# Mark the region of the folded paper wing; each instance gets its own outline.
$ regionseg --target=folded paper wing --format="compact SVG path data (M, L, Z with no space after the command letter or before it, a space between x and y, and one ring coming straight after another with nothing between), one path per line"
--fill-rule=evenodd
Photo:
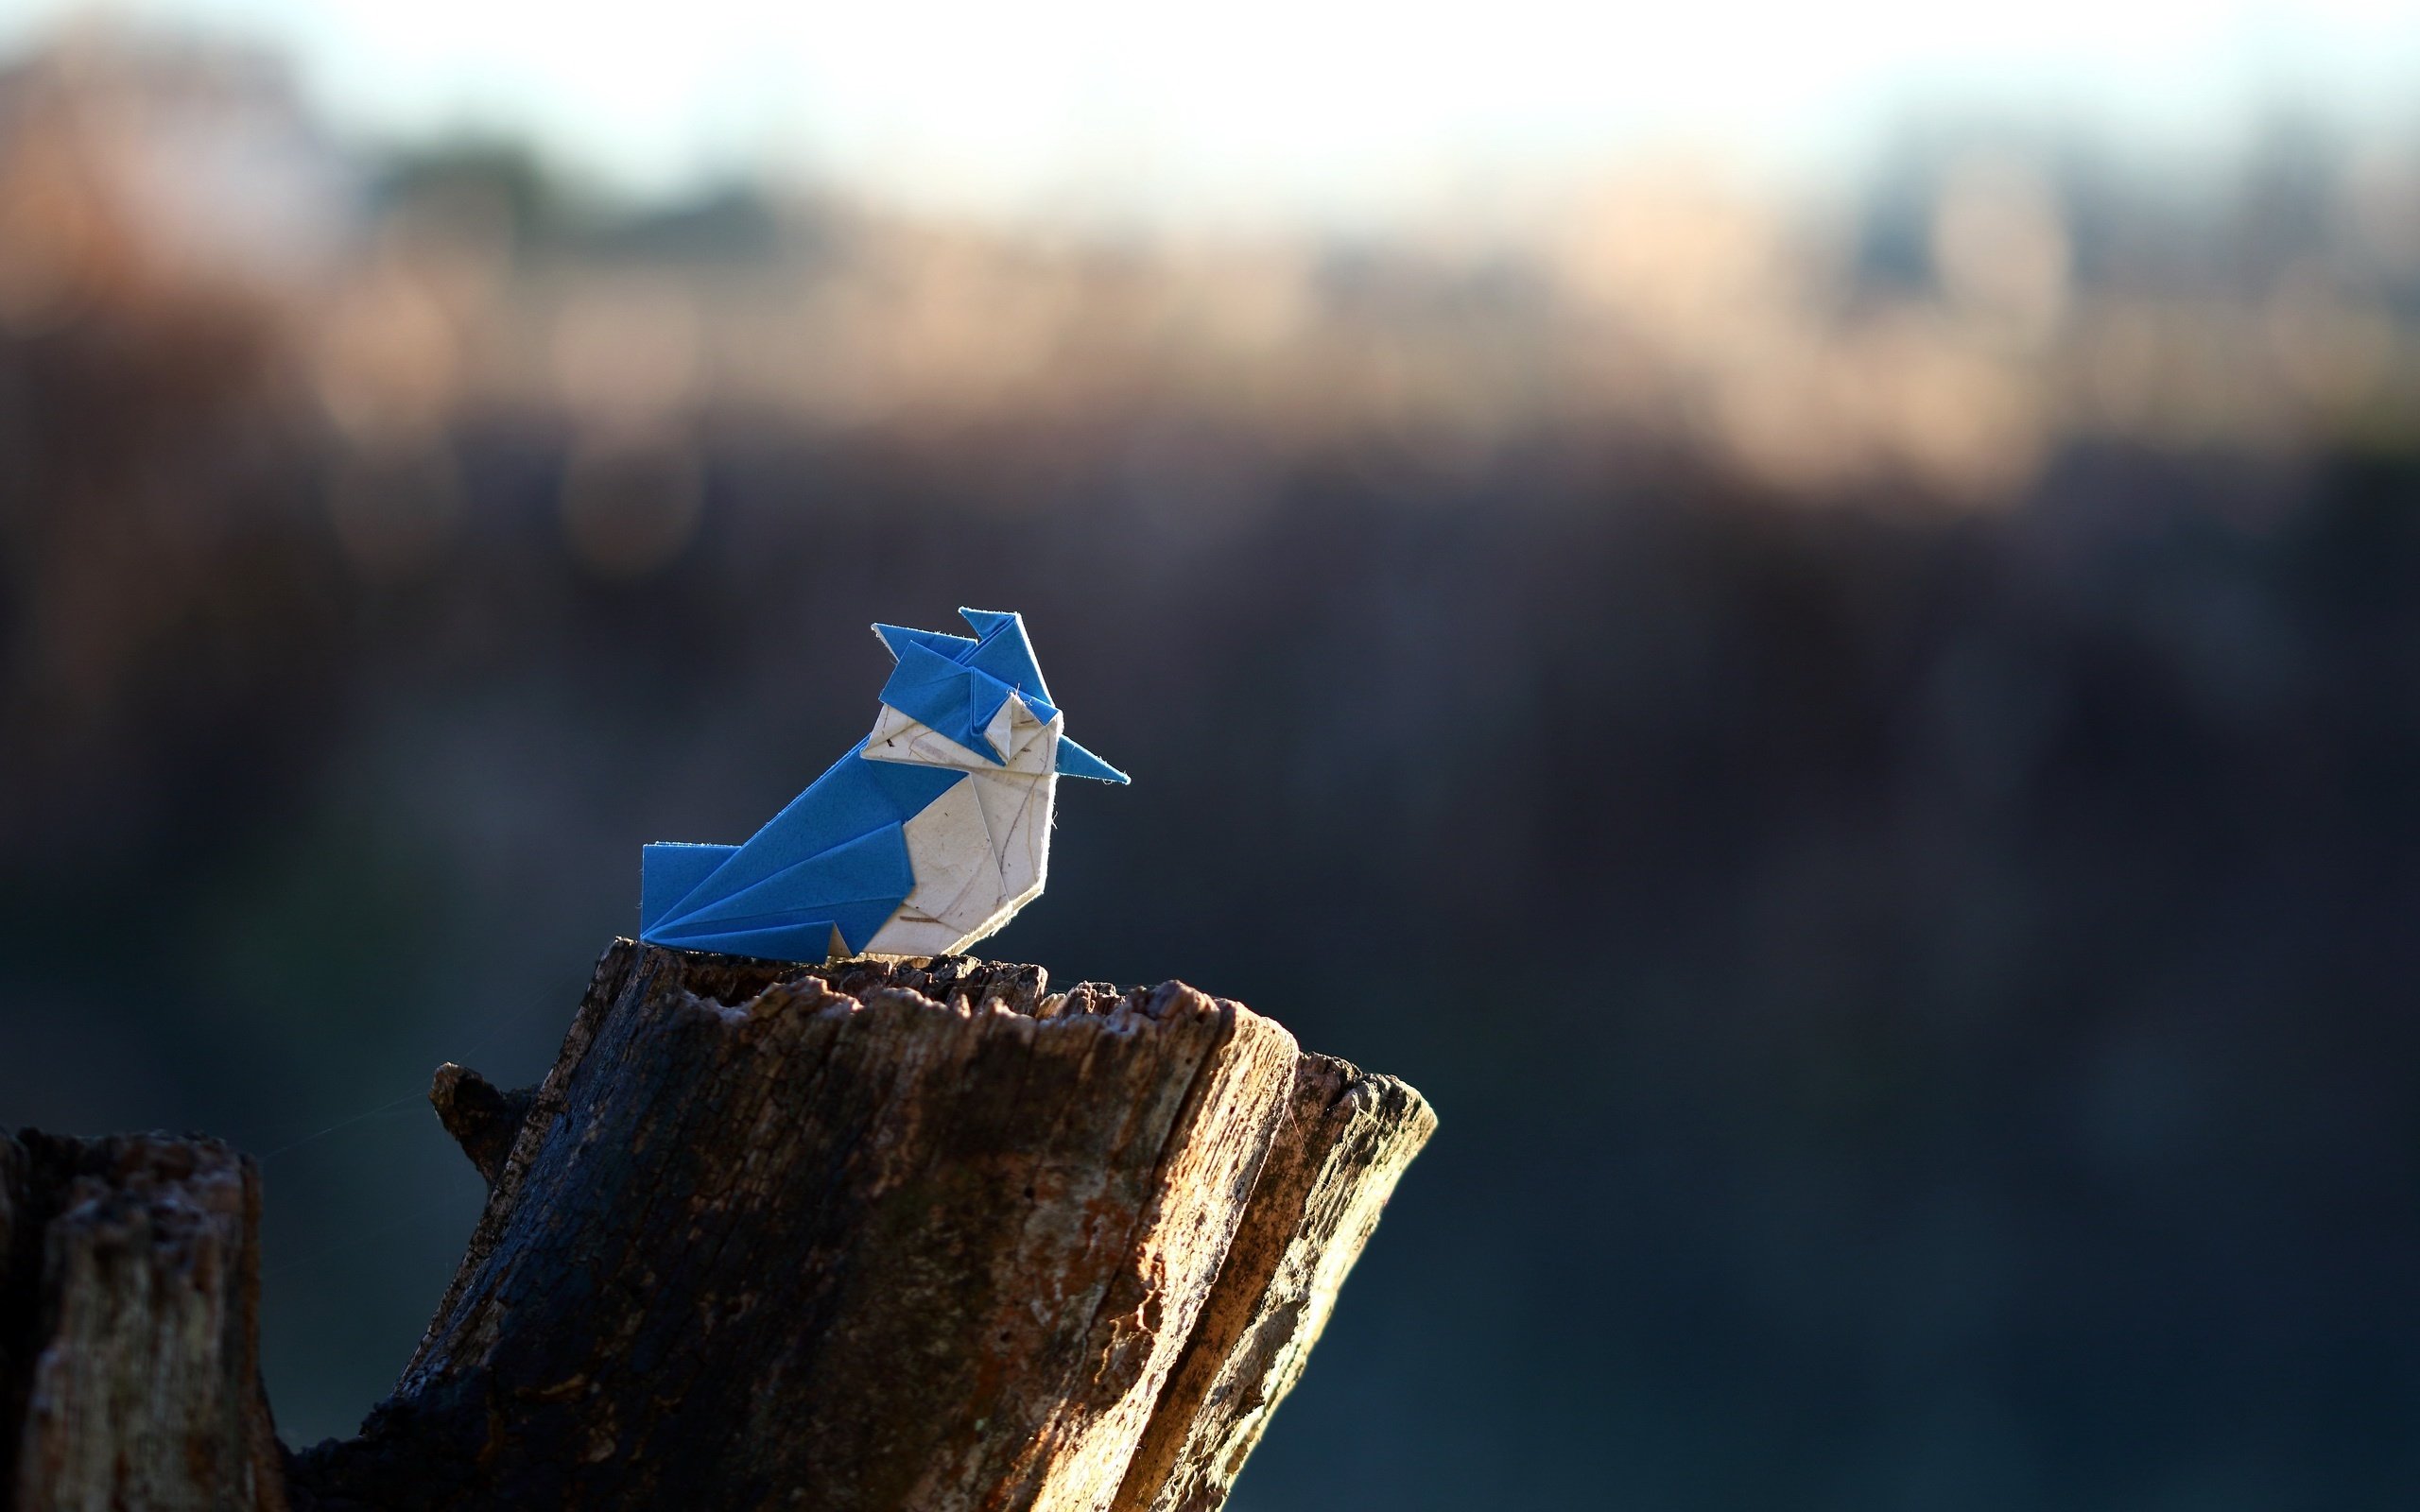
M961 610L977 638L878 625L874 630L897 659L873 730L742 846L656 843L642 850L641 936L650 943L806 962L861 951L936 954L958 951L1004 925L1044 885L1056 781L1062 775L1122 783L1127 777L1066 737L1017 615Z
M821 960L829 956L836 929L844 950L860 950L914 889L914 876L904 834L905 824L963 778L949 770L862 760L862 743L739 847L649 845L643 850L642 935L654 943L779 958Z

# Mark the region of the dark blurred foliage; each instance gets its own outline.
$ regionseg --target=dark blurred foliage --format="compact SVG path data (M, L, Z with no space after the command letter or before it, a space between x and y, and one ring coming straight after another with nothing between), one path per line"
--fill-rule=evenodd
M472 1224L480 1186L418 1099L441 1058L522 1081L544 1070L596 951L633 922L640 842L740 838L862 731L886 664L870 620L945 627L957 604L1023 610L1074 732L1137 780L1064 795L1051 888L993 948L1073 978L1186 979L1277 1016L1306 1044L1412 1080L1443 1115L1242 1487L1238 1507L2360 1508L2420 1498L2419 1205L2420 472L2398 387L2256 437L2056 423L2028 463L1959 486L1888 467L1783 473L1678 421L1530 408L1473 444L1353 413L1297 430L1166 387L1139 405L1112 386L841 421L694 402L672 432L580 418L579 384L559 404L388 387L373 421L293 354L323 332L255 286L162 278L131 233L78 210L72 291L18 298L0 356L0 1120L81 1132L163 1125L221 1131L266 1157L270 1385L289 1438L346 1432L399 1368ZM802 233L743 195L554 233L590 265L752 267ZM1340 304L1523 335L1519 276L1426 284L1385 252L1318 265ZM358 212L502 181L516 220L561 190L487 148L362 175ZM1860 232L1859 289L1895 279L1893 232L1889 185ZM562 279L522 235L514 279ZM801 266L848 257L824 220ZM2389 325L2384 371L2411 362L2410 332ZM2116 281L2168 296L2140 257ZM2321 318L2325 352L2372 351Z

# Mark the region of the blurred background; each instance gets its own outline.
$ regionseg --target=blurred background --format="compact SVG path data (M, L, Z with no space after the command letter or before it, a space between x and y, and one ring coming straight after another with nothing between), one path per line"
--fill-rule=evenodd
M1962 18L1875 3L1586 17L1550 0L1461 6L764 12L736 0L620 18L530 7L187 0L93 10L19 0L0 24L0 1124L216 1131L265 1158L268 1386L289 1442L347 1433L404 1363L476 1215L482 1189L420 1099L443 1058L516 1084L544 1070L599 949L633 925L641 842L741 838L864 730L887 665L869 621L948 627L957 604L1023 610L1074 732L1136 781L1065 794L1050 892L992 946L1071 980L1184 978L1281 1018L1306 1044L1412 1080L1443 1113L1236 1507L2367 1508L2420 1501L2420 19L2397 5L2034 5Z

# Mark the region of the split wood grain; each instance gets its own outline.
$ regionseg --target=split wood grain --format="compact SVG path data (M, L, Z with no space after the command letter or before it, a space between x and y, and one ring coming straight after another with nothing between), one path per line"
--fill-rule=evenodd
M1436 1128L1435 1114L1416 1091L1395 1077L1367 1074L1339 1058L1306 1054L1299 1057L1288 1115L1231 1245L1226 1263L1137 1450L1116 1503L1119 1512L1218 1512L1278 1403L1292 1389L1336 1303L1339 1290L1369 1240L1399 1177Z
M543 1084L505 1093L458 1065L440 1068L430 1100L491 1189L461 1264L392 1394L352 1438L279 1459L256 1366L258 1176L216 1142L149 1137L0 1142L0 1480L17 1509L190 1508L230 1512L803 1507L823 1512L1213 1512L1299 1372L1397 1178L1436 1122L1409 1087L1300 1050L1276 1022L1179 983L1124 992L1091 983L1052 994L1041 970L953 957L788 966L620 942L607 950Z

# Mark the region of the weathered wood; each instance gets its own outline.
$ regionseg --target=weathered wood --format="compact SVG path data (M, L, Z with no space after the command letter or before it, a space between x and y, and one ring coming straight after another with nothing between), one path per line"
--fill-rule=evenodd
M1212 1512L1296 1375L1394 1182L1435 1122L1409 1087L1299 1050L1275 1022L1177 983L1128 992L1089 983L1051 995L1041 970L955 958L791 966L661 950L622 940L605 954L544 1083L505 1093L458 1065L440 1068L430 1101L492 1189L461 1265L396 1388L354 1437L287 1457L282 1489L252 1358L257 1178L220 1144L159 1139L0 1143L0 1456L17 1507L404 1509L802 1507L854 1512Z
M281 1512L285 1503L278 1447L258 1372L257 1340L259 1181L251 1162L217 1141L145 1134L79 1141L30 1132L0 1143L0 1241L9 1284L0 1291L1 1471L18 1512L112 1512L116 1509L208 1512Z
M535 1088L508 1091L497 1089L477 1073L449 1061L438 1067L428 1097L442 1125L493 1189L501 1177L506 1162L534 1098Z
M1216 1284L1139 1445L1115 1505L1123 1512L1217 1512L1278 1404L1294 1384L1335 1304L1340 1287L1376 1227L1380 1213L1401 1175L1436 1127L1434 1113L1417 1092L1394 1077L1367 1074L1334 1057L1306 1054L1299 1058L1288 1118L1266 1163Z

